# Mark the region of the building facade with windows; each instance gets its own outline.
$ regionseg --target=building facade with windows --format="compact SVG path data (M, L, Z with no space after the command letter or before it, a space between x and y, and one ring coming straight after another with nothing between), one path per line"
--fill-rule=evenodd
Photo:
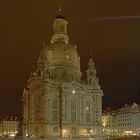
M48 45L44 44L39 56L36 67L31 73L28 83L27 88L25 88L23 93L24 109L24 127L25 133L31 136L42 137L77 137L93 135L96 136L100 136L102 132L102 124L101 120L102 114L102 100L103 92L99 84L99 81L96 75L96 71L94 63L92 58L90 58L86 72L87 74L87 80L82 82L81 77L82 76L80 62L80 57L77 52L77 46L70 43L69 37L67 33L67 27L68 23L60 10L57 15L54 21L53 26L53 34L49 44Z
M118 121L118 134L121 135L139 135L140 133L140 105L135 103L131 104L128 105L126 103L124 106L118 109L118 113L117 117Z
M117 111L114 110L108 107L108 108L103 111L102 118L103 131L103 135L106 136L116 136L117 134Z
M1 124L2 128L2 135L4 136L13 137L17 135L18 131L18 126L19 122L17 116L9 116L11 117L7 117L3 120L2 120Z
M126 104L118 109L114 110L113 110L109 108L105 109L105 111L103 113L102 117L103 135L106 136L140 136L140 105L135 103L131 104Z

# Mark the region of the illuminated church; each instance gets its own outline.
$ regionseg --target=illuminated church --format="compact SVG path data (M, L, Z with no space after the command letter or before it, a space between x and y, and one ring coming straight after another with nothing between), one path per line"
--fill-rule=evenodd
M70 43L69 37L67 33L67 27L68 23L63 15L60 9L53 23L53 34L50 41L49 45L43 45L36 66L35 70L32 71L28 83L27 88L23 91L24 105L24 128L26 132L26 135L40 137L75 137L100 135L101 131L102 102L103 93L99 84L99 80L96 76L96 71L94 63L92 58L90 58L86 72L87 74L87 79L84 81L81 80L82 73L81 72L80 61L80 57L77 52L77 46Z

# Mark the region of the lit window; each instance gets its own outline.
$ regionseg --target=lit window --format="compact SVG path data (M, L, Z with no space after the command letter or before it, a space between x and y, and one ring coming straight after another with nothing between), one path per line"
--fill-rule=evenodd
M75 90L72 90L72 93L75 94Z

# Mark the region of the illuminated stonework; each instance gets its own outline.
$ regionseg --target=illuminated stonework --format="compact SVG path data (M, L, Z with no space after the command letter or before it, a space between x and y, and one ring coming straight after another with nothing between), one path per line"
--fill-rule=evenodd
M87 81L81 81L81 77L82 75L80 67L80 58L77 52L76 45L71 45L67 32L67 25L68 23L65 19L61 11L60 10L53 24L53 34L51 39L50 44L44 46L41 51L37 64L36 68L32 72L26 89L24 89L23 97L24 99L24 119L26 134L27 132L30 136L47 137L73 137L95 135L100 135L102 108L102 97L103 93L100 87L98 78L96 76L96 71L92 57L88 63L87 76Z

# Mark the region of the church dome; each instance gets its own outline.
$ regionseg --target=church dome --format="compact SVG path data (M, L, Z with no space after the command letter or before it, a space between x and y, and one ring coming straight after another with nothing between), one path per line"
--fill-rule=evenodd
M80 59L78 55L76 50L76 46L72 46L69 42L66 44L65 43L61 41L58 41L54 43L49 45L48 47L47 45L47 56L48 60L52 66L55 65L62 66L66 65L66 66L78 68L80 67L79 64L79 59Z
M53 34L50 43L46 48L48 64L48 68L50 72L50 77L51 75L52 79L65 80L75 80L80 81L81 76L80 65L80 58L77 52L76 47L77 46L74 46L70 43L69 38L67 32L67 26L68 22L63 18L62 17L62 11L60 17L60 12L57 16L53 24Z
M61 41L57 41L47 46L47 57L49 65L50 72L53 73L53 78L60 77L59 79L60 81L62 77L63 80L77 80L79 81L81 76L80 67L80 58L77 53L76 48L76 47L71 45L68 41L67 45L65 42ZM61 72L63 76L60 76L60 74Z

